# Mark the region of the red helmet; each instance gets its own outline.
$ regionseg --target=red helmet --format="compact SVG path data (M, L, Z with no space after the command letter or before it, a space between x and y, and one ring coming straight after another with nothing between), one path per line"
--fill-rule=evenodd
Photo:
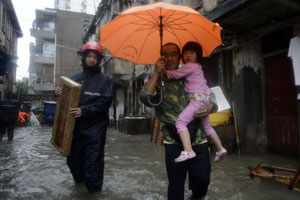
M104 54L102 47L96 42L88 42L83 46L82 51L83 52L87 50L92 50L97 51L102 57Z

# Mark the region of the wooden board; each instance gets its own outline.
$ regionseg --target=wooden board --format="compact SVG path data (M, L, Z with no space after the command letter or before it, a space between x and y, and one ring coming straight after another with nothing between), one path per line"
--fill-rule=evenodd
M60 86L62 89L62 96L59 97L57 102L55 116L53 126L51 142L58 151L64 156L68 156L70 153L73 135L73 132L75 124L75 117L69 114L69 109L78 107L80 96L81 89L81 85L70 79L66 77L62 76L60 79Z

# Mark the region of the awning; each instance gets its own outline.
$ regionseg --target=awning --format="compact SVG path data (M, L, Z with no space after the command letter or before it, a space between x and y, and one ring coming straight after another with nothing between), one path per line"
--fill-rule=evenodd
M271 0L267 1L251 0L228 0L220 4L213 10L204 16L211 20L219 23L223 29L232 32L237 33L241 33L249 31L259 27L262 27L269 24L280 23L284 22L286 20L295 18L300 16L300 0Z

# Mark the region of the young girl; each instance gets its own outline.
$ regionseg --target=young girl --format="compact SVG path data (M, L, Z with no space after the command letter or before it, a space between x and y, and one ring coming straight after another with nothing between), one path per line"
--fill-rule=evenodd
M199 43L193 42L189 42L184 45L182 52L182 58L184 65L180 68L176 70L165 70L164 72L168 79L176 79L185 78L185 91L189 93L190 101L189 105L185 108L179 116L176 122L176 127L182 142L184 149L181 153L178 158L175 159L175 162L181 162L195 157L196 155L191 146L190 135L187 126L193 119L195 113L204 105L209 103L209 96L211 91L207 85L200 63L202 59L202 48ZM216 155L214 159L215 162L219 161L227 155L227 150L223 147L219 138L215 131L209 122L209 116L202 118L201 117L201 121L207 137L216 145L217 150Z

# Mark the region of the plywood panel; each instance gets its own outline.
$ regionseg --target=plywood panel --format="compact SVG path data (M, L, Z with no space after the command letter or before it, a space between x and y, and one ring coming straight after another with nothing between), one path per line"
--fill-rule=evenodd
M73 135L73 132L75 124L75 117L69 114L69 109L72 108L78 107L81 89L81 85L77 83L66 77L62 76L60 79L60 86L62 89L62 95L58 98L53 126L51 142L60 153L64 156L68 156L70 153Z

